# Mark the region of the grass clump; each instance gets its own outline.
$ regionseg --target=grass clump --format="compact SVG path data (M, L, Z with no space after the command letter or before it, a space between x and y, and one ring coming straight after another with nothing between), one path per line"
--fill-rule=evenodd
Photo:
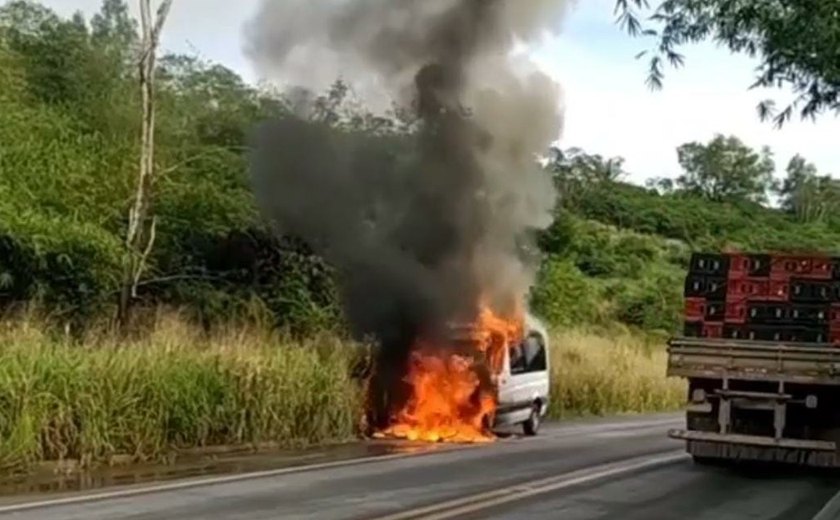
M557 419L573 416L655 412L677 410L683 405L685 397L685 381L666 377L667 354L663 346L649 343L637 336L625 332L612 333L608 336L571 331L554 334L551 339L551 398L549 412L550 417Z
M207 339L184 327L161 327L146 338L120 344L110 338L94 338L82 346L48 336L33 328L13 327L0 333L0 471L23 471L38 461L75 459L87 466L127 455L138 461L166 460L179 449L271 442L286 447L351 439L362 407L357 384L348 376L351 358L358 349L331 336L298 342L253 332L221 333Z

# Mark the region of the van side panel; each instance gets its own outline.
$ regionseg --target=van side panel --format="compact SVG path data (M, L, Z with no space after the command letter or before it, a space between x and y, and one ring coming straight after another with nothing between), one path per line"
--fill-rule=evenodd
M497 411L497 424L514 424L527 421L536 402L541 404L540 415L547 413L550 387L549 380L550 367L548 338L544 328L532 322L529 327L528 336L522 344L512 346L505 354L503 373L499 375L499 405Z

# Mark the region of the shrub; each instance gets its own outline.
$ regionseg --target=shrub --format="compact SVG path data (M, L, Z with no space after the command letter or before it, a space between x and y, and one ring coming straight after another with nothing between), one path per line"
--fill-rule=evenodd
M549 256L543 263L531 295L531 305L535 313L542 317L550 323L558 325L567 325L593 322L599 320L599 292L591 282L569 261Z

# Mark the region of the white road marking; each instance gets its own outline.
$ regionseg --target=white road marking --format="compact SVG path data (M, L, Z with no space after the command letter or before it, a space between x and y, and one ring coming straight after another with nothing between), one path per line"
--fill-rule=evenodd
M836 520L840 519L840 491L834 497L829 500L813 519L814 520Z
M553 476L508 488L482 493L429 506L398 513L375 519L379 520L410 520L414 519L431 520L444 520L479 511L507 503L521 500L525 498L628 473L674 463L689 457L682 451L660 456L631 459L632 460L596 466Z
M643 436L649 435L659 429L651 427L649 428L637 428L625 430L610 430L599 432L594 432L591 434L591 438L604 439L612 439Z
M231 475L194 479L133 488L93 493L0 506L0 514L6 514L39 509L65 506L116 499L120 499L159 493L280 476L297 473L337 468L356 465L437 454L467 449L476 449L494 444L474 444L458 445L454 444L443 447L424 451L374 456L331 462L290 467ZM601 424L561 426L548 435L524 438L516 438L516 442L566 438L599 431L611 431L669 424L674 421L669 419L659 419L646 422L644 420L629 422L605 423Z
M513 438L520 441L527 441L536 442L570 437L585 434L607 434L613 432L629 432L639 430L649 430L658 427L662 427L667 430L667 426L671 426L679 424L684 424L685 418L678 419L659 419L646 422L642 421L638 421L617 423L610 423L591 425L571 425L556 429L552 429L533 437L522 437L514 435Z

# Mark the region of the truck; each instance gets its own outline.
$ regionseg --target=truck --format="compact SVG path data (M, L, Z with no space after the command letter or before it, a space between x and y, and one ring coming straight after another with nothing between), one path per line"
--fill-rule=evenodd
M686 427L668 431L669 437L684 441L688 453L700 464L739 461L760 461L822 467L840 466L840 269L840 259L821 254L695 253L691 257L685 288L684 333L668 340L667 375L687 380Z

